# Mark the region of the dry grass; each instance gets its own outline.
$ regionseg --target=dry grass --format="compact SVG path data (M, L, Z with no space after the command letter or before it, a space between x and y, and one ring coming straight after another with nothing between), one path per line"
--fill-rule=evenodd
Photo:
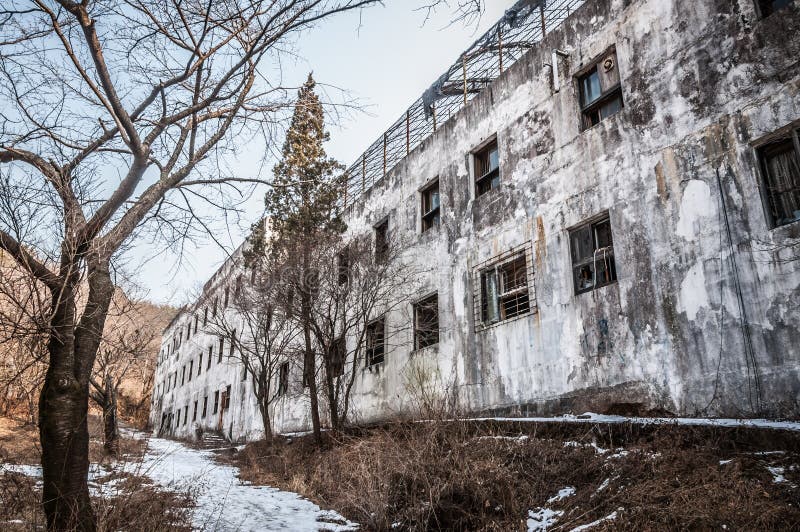
M613 529L644 530L687 529L793 529L800 529L800 435L767 430L648 426L567 425L516 423L463 423L400 424L336 435L327 434L324 448L318 449L307 438L250 444L236 459L244 479L296 491L372 530L433 530L525 530L528 511L544 507L564 512L552 530L567 530L602 518L619 509L616 520L599 524L593 530ZM564 487L575 487L575 494L558 501L547 502ZM768 467L781 468L786 482L776 483ZM779 454L754 454L763 451L784 451Z

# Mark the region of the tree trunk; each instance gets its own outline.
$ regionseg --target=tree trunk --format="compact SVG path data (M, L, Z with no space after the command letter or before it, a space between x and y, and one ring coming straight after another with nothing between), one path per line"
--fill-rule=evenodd
M42 451L43 484L42 503L46 515L48 531L96 531L96 522L90 501L88 488L89 448L88 416L89 380L114 288L109 274L107 262L100 262L93 256L87 259L89 293L82 318L76 326L76 293L77 279L68 276L62 289L53 294L53 314L51 318L51 331L48 347L50 361L40 396L39 409L39 426ZM78 271L77 265L62 264L62 270Z
M117 394L110 375L107 375L105 380L104 393L106 399L103 405L104 443L104 448L106 452L115 457L119 454L119 436L117 418Z
M269 409L269 373L266 371L262 371L257 383L255 377L253 380L257 387L258 392L257 396L257 400L264 428L264 440L272 440L273 434Z

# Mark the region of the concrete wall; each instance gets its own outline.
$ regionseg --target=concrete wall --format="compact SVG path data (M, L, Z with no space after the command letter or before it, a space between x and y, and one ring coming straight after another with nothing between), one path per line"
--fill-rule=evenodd
M760 194L757 146L773 132L800 121L800 5L759 21L752 0L594 0L587 3L415 150L347 211L351 234L368 234L375 223L388 216L392 235L405 241L405 255L426 266L418 296L439 291L441 335L439 345L414 353L408 325L410 310L391 312L386 323L397 331L382 366L361 370L354 392L356 419L367 421L415 412L418 394L408 377L414 367L424 367L437 394L454 398L463 410L532 413L614 409L663 410L681 414L758 415L797 414L800 401L800 261L785 261L797 248L784 249L800 236L800 222L770 230ZM518 246L529 253L532 313L486 328L475 322L476 267ZM608 211L613 233L617 283L578 295L574 294L568 228ZM575 74L615 46L625 109L582 132ZM495 134L499 143L501 187L475 199L469 153ZM439 177L443 213L439 228L419 234L419 188ZM278 425L293 429L307 425L303 406L297 400ZM554 48L569 54L559 64L561 90L555 93L550 64Z

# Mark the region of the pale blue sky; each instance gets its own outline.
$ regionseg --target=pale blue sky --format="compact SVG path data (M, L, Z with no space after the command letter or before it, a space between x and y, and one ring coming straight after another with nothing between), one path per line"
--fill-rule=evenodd
M450 24L452 13L443 8L423 25L425 14L414 9L424 2L417 0L388 0L385 7L378 6L358 14L348 14L325 22L299 39L297 46L301 58L291 64L283 65L284 86L301 84L310 71L332 101L342 101L341 88L363 105L364 111L343 116L340 124L330 124L331 141L327 145L328 154L349 165L398 117L476 38L501 17L514 0L487 0L487 9L480 21L469 26ZM208 239L197 247L190 245L183 251L183 258L179 263L178 256L152 250L146 242L139 243L131 252L128 268L134 271L134 281L146 290L145 297L154 301L181 305L191 300L202 285L224 261L226 252ZM263 191L258 191L246 207L246 221L221 231L215 235L231 253L243 240L249 223L259 218L263 208ZM274 161L265 169L260 168L263 145L243 148L234 166L244 175L269 174Z

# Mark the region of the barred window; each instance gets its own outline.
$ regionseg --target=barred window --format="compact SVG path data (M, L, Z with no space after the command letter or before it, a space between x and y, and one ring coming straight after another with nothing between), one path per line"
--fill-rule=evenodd
M438 294L434 294L421 300L414 305L414 349L421 349L439 343L439 321Z
M800 132L793 130L783 138L762 147L759 151L763 177L761 186L768 213L768 223L772 228L800 220Z
M597 221L589 222L570 231L570 236L573 270L573 275L576 295L585 292L614 283L617 279L614 256L613 242L610 221L607 214Z
M367 325L366 336L366 364L368 367L376 364L383 363L385 358L385 318L381 317Z
M511 260L497 264L485 270L481 275L482 293L482 320L484 324L491 324L525 314L530 311L530 305L527 278L527 266L525 254L521 254Z

